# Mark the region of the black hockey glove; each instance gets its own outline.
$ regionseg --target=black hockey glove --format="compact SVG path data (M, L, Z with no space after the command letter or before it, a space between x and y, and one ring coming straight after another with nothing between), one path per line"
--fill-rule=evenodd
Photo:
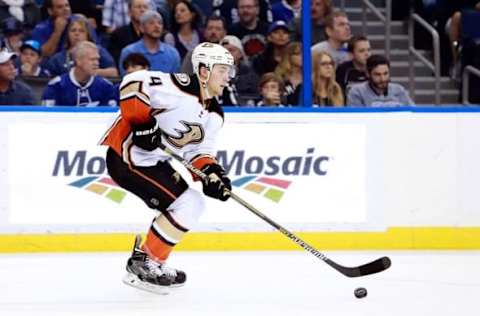
M204 194L210 197L224 201L228 200L230 197L231 183L230 179L226 175L224 170L219 164L208 164L202 168L202 172L203 172L207 175L206 179L202 179L203 189Z
M134 144L139 147L147 151L151 151L156 149L160 143L161 139L161 131L158 126L156 119L152 117L150 121L146 123L132 126L133 131L133 135L132 139Z

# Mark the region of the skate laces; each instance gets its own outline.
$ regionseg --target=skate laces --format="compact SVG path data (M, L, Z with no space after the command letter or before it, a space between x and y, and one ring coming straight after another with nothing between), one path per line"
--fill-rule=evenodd
M147 257L146 260L146 264L149 270L150 271L155 274L159 276L164 275L172 277L176 277L178 272L174 269L169 267L165 264L159 263Z
M162 264L161 266L161 270L167 275L172 277L176 277L177 275L177 271L174 269L169 267L165 264Z
M153 260L147 257L145 261L146 261L146 266L147 266L149 271L154 274L158 276L160 276L164 274L164 272L159 264Z

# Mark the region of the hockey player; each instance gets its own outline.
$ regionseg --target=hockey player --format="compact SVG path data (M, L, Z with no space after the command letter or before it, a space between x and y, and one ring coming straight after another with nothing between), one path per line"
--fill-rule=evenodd
M100 143L109 146L106 159L108 172L119 185L140 197L149 207L159 211L160 215L154 219L142 246L139 234L136 238L132 256L128 259L125 283L149 291L162 292L165 287L184 285L187 275L182 271L170 268L165 263L173 248L192 227L197 222L205 207L204 198L202 194L189 187L185 180L170 165L168 155L157 146L160 142L189 161L196 167L209 176L206 180L196 179L202 181L204 195L224 201L230 197L230 182L223 169L215 160L215 142L218 133L223 124L223 112L214 97L222 94L223 90L235 74L233 56L222 46L207 42L198 45L193 51L192 60L194 74L190 76L183 74L168 74L156 71L141 70L127 75L123 80L120 87L120 105L121 113Z

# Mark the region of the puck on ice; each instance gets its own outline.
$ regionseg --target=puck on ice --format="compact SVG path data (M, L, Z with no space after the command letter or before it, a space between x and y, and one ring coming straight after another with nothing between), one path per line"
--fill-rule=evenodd
M362 298L366 297L367 295L367 289L363 287L358 287L360 288L356 288L354 292L355 297L359 299Z

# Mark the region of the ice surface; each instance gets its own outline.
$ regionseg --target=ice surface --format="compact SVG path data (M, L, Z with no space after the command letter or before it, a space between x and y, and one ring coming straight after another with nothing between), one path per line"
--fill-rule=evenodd
M192 315L266 315L270 316L341 315L369 316L384 315L423 315L478 315L480 288L480 252L457 252L453 251L437 252L394 252L390 251L368 252L325 252L329 257L343 265L356 265L365 263L384 255L389 255L393 263L389 270L375 275L352 279L346 278L310 254L303 251L288 252L177 252L172 254L169 265L186 270L188 278L186 287L174 289L166 296L157 295L126 286L121 281L124 274L124 266L129 253L0 254L0 315L63 315L136 315L160 316L167 315L181 316ZM353 292L359 285L368 288L368 297L356 300Z

